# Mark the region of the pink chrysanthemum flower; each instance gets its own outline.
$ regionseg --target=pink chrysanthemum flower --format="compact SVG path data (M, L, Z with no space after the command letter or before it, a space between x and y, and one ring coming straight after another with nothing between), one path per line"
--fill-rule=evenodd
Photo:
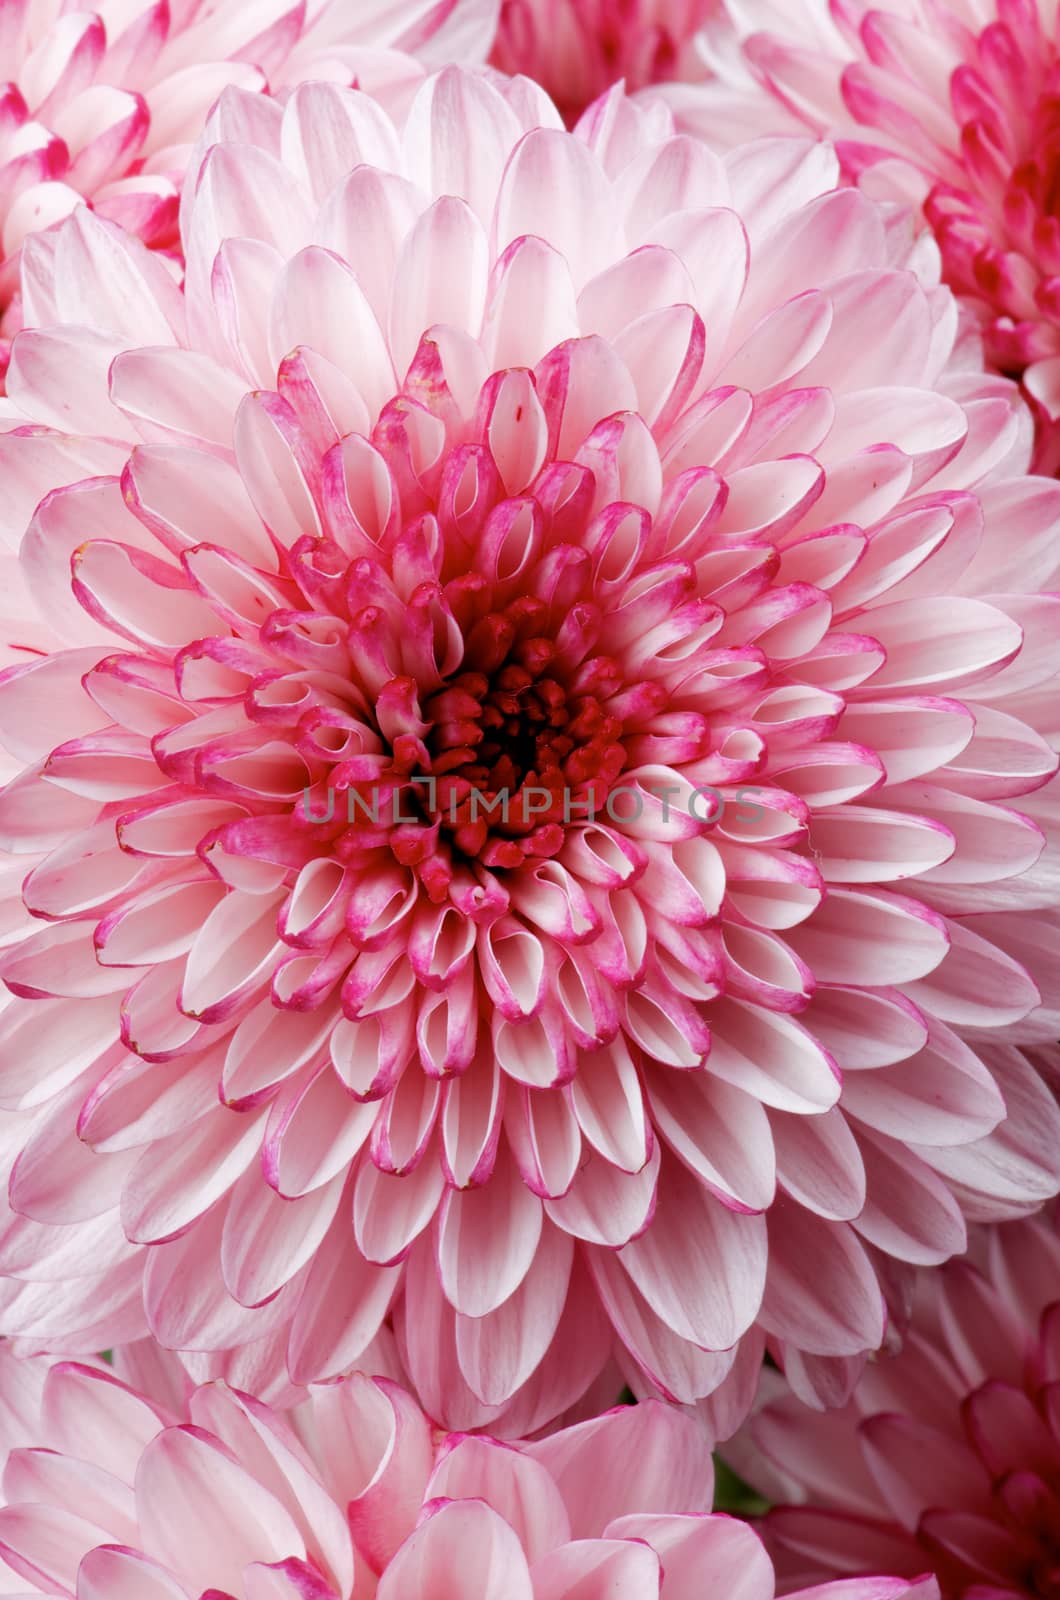
M917 1288L915 1312L899 1356L870 1364L848 1408L818 1416L787 1396L765 1403L739 1444L741 1465L780 1500L802 1501L773 1510L764 1526L781 1570L796 1584L808 1573L859 1574L886 1562L888 1570L910 1574L932 1567L947 1599L1054 1600L1060 1584L1060 1248L1053 1226L1037 1219L997 1226L975 1242L979 1266L960 1260L924 1276Z
M964 1219L1030 1210L1060 1185L1060 1116L1031 1047L1059 1031L1027 971L1056 945L1053 748L1057 638L1060 485L1026 477L1030 422L1014 386L979 371L926 254L857 190L836 191L836 158L824 145L765 142L722 161L613 92L573 136L534 86L447 70L425 85L400 131L371 98L324 84L298 89L285 105L231 91L218 107L184 198L185 300L152 254L84 210L26 250L27 331L15 341L0 458L7 494L10 669L0 687L0 724L15 776L0 798L8 926L0 1055L10 1210L0 1223L0 1330L70 1351L155 1334L166 1346L204 1353L248 1345L297 1383L347 1370L392 1307L407 1369L427 1409L453 1427L502 1426L527 1435L572 1405L617 1352L632 1382L690 1402L732 1374L742 1396L768 1334L810 1387L879 1345L899 1263L942 1260L965 1245Z
M675 104L713 143L808 126L838 141L846 172L877 194L917 202L939 241L946 281L974 307L982 323L988 358L1000 369L1022 377L1049 421L1060 420L1060 74L1056 0L808 0L796 7L783 0L726 0L728 18L719 15L696 41L701 63L718 74L715 85L676 91Z
M574 121L588 105L621 79L631 91L666 79L700 77L691 42L719 0L502 0L499 26L491 61L507 73L525 73L545 87L568 121Z
M6 1461L0 1522L0 1593L63 1595L92 1600L344 1600L350 1596L397 1600L700 1600L706 1591L751 1600L774 1600L774 1571L760 1540L748 1525L710 1513L713 1463L698 1425L657 1401L620 1409L532 1444L511 1446L492 1439L440 1433L400 1386L359 1375L317 1389L284 1415L220 1383L193 1390L172 1413L106 1371L70 1363L20 1362L1 1352L0 1427ZM934 1580L873 1579L807 1590L806 1600L939 1600Z
M257 0L103 0L96 6L63 4L58 0L6 0L0 25L0 95L0 324L9 337L17 326L17 259L24 237L66 215L84 199L155 247L176 245L178 189L189 152L215 99L227 85L278 92L307 77L392 84L408 83L417 66L395 52L413 52L429 65L484 57L496 22L496 0Z

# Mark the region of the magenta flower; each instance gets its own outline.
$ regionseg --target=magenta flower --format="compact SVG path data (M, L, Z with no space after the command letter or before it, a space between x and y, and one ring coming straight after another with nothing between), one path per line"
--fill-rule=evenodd
M1060 420L1060 222L1055 213L1060 137L1056 6L1048 0L946 0L926 5L897 0L806 0L796 8L766 0L739 0L705 30L696 46L718 75L709 88L676 89L673 104L713 142L809 127L838 141L845 170L875 195L919 204L940 246L946 280L978 314L989 360L1003 371L1023 376L1028 390L1050 421Z
M0 326L8 337L18 328L18 251L26 236L61 219L86 197L100 214L118 221L151 245L168 251L178 245L177 212L179 186L188 154L211 107L226 85L278 92L307 77L369 82L382 88L413 84L422 70L396 52L412 52L429 65L484 57L495 27L497 0L248 0L133 0L122 6L61 5L58 0L6 0L0 32L0 198ZM6 367L7 342L0 343L0 358Z
M564 1411L618 1358L633 1384L690 1402L730 1379L730 1427L769 1338L809 1388L848 1378L879 1343L900 1264L941 1261L965 1245L965 1219L1030 1211L1060 1187L1060 1117L1034 1047L1058 1033L1028 969L1049 968L1056 928L1053 720L1060 485L1026 477L1030 422L1014 387L977 370L927 258L860 193L840 191L827 147L767 142L720 161L613 93L572 136L533 86L447 71L426 83L400 130L368 96L315 84L278 103L230 91L214 116L184 195L185 300L154 256L85 210L26 248L27 330L13 346L3 458L12 665L0 686L0 722L13 776L0 798L9 927L0 1051L10 1207L0 1224L0 1330L32 1347L90 1350L143 1335L206 1356L249 1345L259 1394L347 1371L392 1310L406 1367L427 1411L450 1426L530 1434Z
M491 61L504 72L527 74L545 87L568 121L573 123L586 107L621 78L629 91L672 78L690 79L702 76L705 69L698 65L691 42L719 0L502 0L500 21Z
M764 1527L781 1569L795 1583L808 1573L859 1574L886 1562L889 1570L912 1575L927 1566L937 1573L945 1600L986 1596L1053 1600L1060 1580L1060 1417L1056 1408L1060 1370L1060 1247L1051 1222L1032 1220L998 1226L976 1241L979 1267L962 1260L921 1276L913 1321L899 1356L870 1365L846 1410L817 1416L788 1396L763 1406L740 1445L740 1458L778 1497L806 1502L774 1509Z
M538 1443L513 1447L485 1437L440 1434L401 1387L360 1375L316 1389L295 1410L282 1415L220 1383L193 1390L172 1414L103 1370L67 1363L19 1362L4 1352L0 1424L6 1462L0 1522L0 1593L63 1595L92 1600L342 1600L351 1595L406 1600L690 1600L716 1590L746 1600L774 1600L773 1568L755 1532L731 1517L710 1515L711 1456L696 1423L657 1402L616 1410ZM874 1578L860 1584L827 1585L808 1592L807 1600L938 1600L935 1582Z

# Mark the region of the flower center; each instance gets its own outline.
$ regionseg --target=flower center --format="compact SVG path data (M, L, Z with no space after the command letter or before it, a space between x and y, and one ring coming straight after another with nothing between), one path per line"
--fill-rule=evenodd
M456 865L475 863L493 871L518 868L527 858L550 858L562 849L567 825L599 816L628 759L622 740L626 705L656 707L660 696L643 684L630 696L618 661L589 653L600 628L600 607L583 599L562 614L557 628L550 606L534 594L523 594L484 610L490 585L459 580L428 599L458 600L469 588L476 598L453 650L454 664L433 686L429 669L421 677L398 673L383 683L365 721L378 733L382 747L367 775L360 763L338 763L329 780L343 794L342 819L351 830L343 848L353 847L359 828L366 842L379 843L378 830L389 828L388 843L402 865L415 867L431 893L444 894ZM575 589L586 588L584 569Z
M491 867L517 867L526 854L552 855L562 844L562 824L571 820L576 799L582 816L603 804L609 787L624 765L620 720L608 714L595 694L571 692L549 669L556 669L556 647L548 639L532 638L508 655L494 673L462 672L425 706L432 725L427 741L431 772L438 780L435 806L458 851Z
M300 591L301 607L279 608L262 626L261 640L277 662L252 687L248 712L276 737L283 724L308 777L292 823L313 827L308 849L352 866L382 848L415 876L436 904L447 897L455 874L505 873L560 854L571 827L600 820L623 772L659 757L693 760L709 743L705 719L685 712L672 729L665 649L677 649L676 676L686 635L694 646L718 627L718 612L694 599L694 571L680 560L636 566L650 524L643 514L625 506L604 510L598 555L569 537L586 531L574 521L562 535L536 498L502 499L461 553L436 541L433 514L406 530L388 561L311 541L293 552L285 578ZM294 655L310 670L292 671L283 663ZM653 627L662 629L656 650L647 638ZM614 609L618 591L634 609ZM582 469L572 469L572 482L589 482ZM635 577L618 579L632 561Z

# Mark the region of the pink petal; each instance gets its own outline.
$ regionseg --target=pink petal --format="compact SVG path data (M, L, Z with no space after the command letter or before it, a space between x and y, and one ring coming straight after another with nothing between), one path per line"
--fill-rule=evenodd
M836 1106L819 1115L795 1116L782 1111L771 1111L769 1121L776 1153L777 1177L780 1187L803 1207L828 1220L843 1221L860 1216L865 1205L866 1179L862 1150L840 1107Z
M789 936L791 944L821 982L869 987L907 982L925 976L937 966L945 954L948 942L943 920L917 902L896 895L836 889L809 923Z
M616 1519L635 1513L663 1512L670 1514L700 1513L709 1509L713 1492L713 1468L708 1442L692 1419L651 1399L632 1407L615 1409L593 1419L555 1433L526 1447L527 1453L546 1468L559 1487L569 1516L572 1536L577 1539L598 1539Z
M883 1134L931 1146L965 1145L993 1130L1005 1115L1004 1101L991 1075L975 1053L941 1022L930 1028L928 1041L922 1050L901 1063L850 1076L844 1088L843 1108Z
M675 1333L709 1350L729 1349L753 1321L761 1299L766 1271L766 1239L763 1218L732 1212L715 1200L681 1164L669 1159L660 1175L659 1201L652 1227L623 1248L619 1259L646 1300Z
M228 1114L222 1118L213 1113L184 1129L148 1146L130 1175L122 1196L122 1224L131 1240L157 1242L173 1237L208 1210L215 1200L225 1195L253 1160L261 1144L262 1116Z
M907 1151L900 1143L866 1131L862 1133L861 1148L867 1179L867 1199L863 1210L856 1220L856 1229L863 1238L896 1259L933 1266L966 1249L967 1235L963 1217L951 1191L921 1159Z
M528 1562L532 1564L552 1548L565 1542L569 1534L569 1522L562 1494L545 1465L495 1440L483 1437L460 1439L439 1461L425 1490L425 1499L483 1500L508 1523L518 1537Z
M235 1186L226 1214L221 1253L222 1272L230 1292L242 1304L253 1307L264 1303L296 1275L302 1266L314 1256L342 1200L345 1174L341 1173L308 1195L296 1200L283 1199L265 1184L260 1170L253 1166Z
M145 1553L179 1572L190 1585L224 1584L231 1589L241 1587L243 1567L252 1559L279 1560L291 1555L304 1556L305 1549L300 1533L287 1511L255 1478L196 1429L168 1428L145 1451L136 1470L136 1491L141 1534ZM188 1528L200 1530L194 1541L188 1538Z
M848 1355L878 1348L884 1332L884 1303L871 1263L847 1224L823 1221L789 1203L774 1205L769 1220L771 1267L758 1320L767 1331L782 1330L782 1335L813 1354Z
M501 1150L489 1185L482 1188L448 1192L439 1212L438 1257L442 1286L451 1304L466 1316L479 1317L493 1311L518 1289L530 1268L541 1236L542 1212L540 1200L526 1187L506 1147Z
M632 1514L615 1519L605 1530L606 1536L642 1540L659 1556L664 1571L666 1600L691 1600L702 1591L703 1576L709 1572L711 1582L724 1586L724 1592L735 1600L772 1600L774 1581L772 1564L761 1541L751 1528L729 1516L684 1516Z
M402 1600L412 1592L427 1600L534 1600L531 1580L518 1539L509 1526L481 1500L444 1502L403 1544L384 1573L378 1590L379 1600Z
M498 1405L515 1392L540 1366L555 1339L567 1299L575 1250L568 1235L546 1223L529 1269L518 1288L501 1304L481 1317L458 1315L455 1324L456 1355L461 1370L471 1390L487 1405Z
M533 1581L536 1600L560 1600L573 1595L588 1600L604 1600L607 1596L619 1600L656 1600L662 1575L658 1556L648 1545L620 1540L597 1539L569 1543L549 1552L533 1565Z
M130 1550L102 1547L88 1553L82 1562L77 1575L79 1600L186 1600L186 1591L156 1563Z
M771 1203L775 1188L775 1167L769 1122L760 1101L714 1076L708 1069L684 1074L654 1070L647 1079L654 1123L671 1148L710 1191L735 1210L762 1211Z
M316 1250L313 1263L303 1284L291 1325L288 1349L288 1364L292 1381L297 1383L337 1376L351 1368L379 1330L400 1279L400 1268L376 1266L366 1261L353 1246L349 1219L340 1211Z

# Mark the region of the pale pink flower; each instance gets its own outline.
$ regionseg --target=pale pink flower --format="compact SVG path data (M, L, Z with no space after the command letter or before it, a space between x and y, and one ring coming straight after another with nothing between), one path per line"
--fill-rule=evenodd
M166 250L176 245L178 191L187 156L215 99L227 85L279 93L307 76L390 86L413 83L423 70L400 52L412 52L428 66L483 58L495 28L498 0L227 0L100 0L75 6L56 0L6 0L0 22L0 312L8 338L18 327L18 307L10 304L17 282L18 251L27 234L57 222L86 197L100 214L119 221L153 246Z
M701 76L707 66L718 75L712 86L676 90L682 118L715 143L807 126L838 141L846 173L877 195L915 202L936 234L948 283L974 308L983 326L987 356L1000 370L1023 376L1028 390L1050 421L1060 420L1060 217L1057 213L1057 177L1060 172L1060 73L1056 0L809 0L794 7L783 0L725 0L726 9L697 40Z
M101 1369L62 1362L26 1378L12 1356L0 1350L0 1443L7 1446L0 1517L0 1552L13 1576L0 1593L67 1595L83 1600L285 1600L548 1600L695 1600L710 1592L745 1600L774 1600L774 1574L760 1539L745 1523L710 1513L713 1475L709 1450L696 1423L655 1401L619 1409L530 1445L439 1432L400 1386L360 1374L313 1390L299 1406L282 1414L220 1383L194 1389L171 1411ZM807 1591L807 1600L939 1600L935 1581L877 1578ZM7 1399L7 1380L19 1391L17 1410Z
M621 79L630 91L667 79L699 76L691 41L720 0L502 0L499 27L490 61L505 72L528 74L547 90L568 121L575 120L588 105Z
M738 1445L740 1466L776 1498L796 1502L773 1510L764 1525L767 1538L790 1587L810 1574L861 1574L885 1563L888 1570L910 1575L932 1567L946 1597L1031 1597L1054 1600L1060 1573L1060 1243L1050 1222L1036 1219L996 1226L974 1241L978 1265L962 1260L921 1276L913 1316L899 1356L869 1365L848 1407L818 1416L789 1397L777 1396L764 1404Z
M965 1220L1033 1210L1060 1185L1060 1117L1032 1047L1060 1033L1027 968L1056 985L1056 918L1055 721L1060 485L1026 476L1031 423L1013 385L982 375L927 251L854 189L837 192L833 152L801 141L752 145L723 162L614 91L572 136L533 85L447 70L425 85L400 131L369 96L315 84L278 103L230 91L215 113L184 197L185 300L152 254L85 210L26 249L27 331L15 341L0 458L5 485L10 660L0 710L13 779L0 797L7 921L0 1073L10 1208L0 1218L0 1329L32 1348L91 1349L152 1333L228 1377L233 1349L260 1393L347 1371L392 1308L404 1363L426 1409L452 1426L530 1434L573 1405L617 1355L630 1382L690 1402L728 1380L724 1427L747 1401L766 1335L807 1388L846 1381L885 1334L882 1287L897 1297L903 1264L938 1261L965 1247ZM510 813L472 816L472 789Z

